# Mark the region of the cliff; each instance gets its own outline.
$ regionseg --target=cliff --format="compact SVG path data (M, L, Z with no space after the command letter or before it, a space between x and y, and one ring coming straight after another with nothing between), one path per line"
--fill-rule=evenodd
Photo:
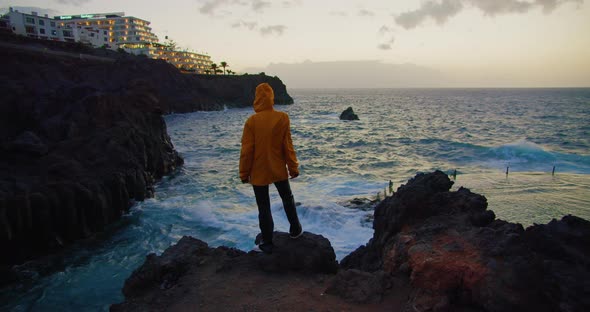
M214 249L197 240L184 238L161 256L149 255L144 265L136 270L124 285L125 302L112 306L112 311L141 311L165 307L173 311L189 310L210 311L224 310L289 311L323 310L404 311L587 311L590 306L588 282L590 275L590 222L573 216L568 216L545 225L535 225L525 229L520 225L496 219L485 198L464 188L450 191L453 182L441 171L419 174L377 205L374 215L374 236L369 242L343 259L335 275L332 270L301 270L305 263L322 263L307 260L308 250L295 259L300 262L299 266L283 266L279 274L266 272L278 260L272 255L240 252L222 247ZM297 250L297 240L285 240L278 249ZM330 251L331 245L319 243L312 249ZM321 237L306 233L308 240L321 241ZM209 258L214 254L221 258Z
M25 37L0 34L0 47L4 56L2 69L5 79L9 82L23 78L28 80L20 82L34 89L46 90L50 95L62 88L77 86L85 88L89 91L97 90L106 91L118 91L127 87L130 82L140 79L152 86L155 93L158 97L158 106L166 113L180 113L196 111L220 110L226 107L249 107L253 104L255 87L262 82L268 83L274 88L276 104L293 104L293 100L287 92L286 87L279 78L262 75L239 75L241 76L183 74L172 65L162 60L153 60L145 57L126 54L103 49L95 49L79 44L30 39ZM18 76L26 72L30 75Z
M9 41L0 41L0 56L2 63L0 70L0 247L3 251L0 257L0 267L21 262L60 248L78 239L88 237L102 230L128 210L134 201L152 196L154 182L180 165L182 161L170 141L162 115L169 112L186 112L198 110L217 110L225 107L244 107L252 105L255 86L261 82L269 82L276 90L278 103L293 103L280 79L259 75L228 77L210 77L182 74L168 63L104 51L90 49L84 46L16 38L2 35Z

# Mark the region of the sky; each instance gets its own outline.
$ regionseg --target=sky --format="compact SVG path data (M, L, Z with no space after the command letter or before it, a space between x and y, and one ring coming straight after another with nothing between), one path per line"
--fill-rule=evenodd
M280 77L288 87L298 88L317 87L361 87L590 87L590 5L587 0L367 0L182 0L155 1L129 0L0 0L0 8L18 7L25 12L32 9L49 15L118 12L150 21L152 29L163 42L166 35L183 48L210 55L214 62L226 61L233 71L255 73L262 72Z

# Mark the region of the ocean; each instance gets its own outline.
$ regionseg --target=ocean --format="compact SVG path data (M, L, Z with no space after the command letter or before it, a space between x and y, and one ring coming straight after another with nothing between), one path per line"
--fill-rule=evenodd
M330 240L339 260L372 237L371 211L350 208L348 204L353 198L382 199L392 181L395 189L417 173L439 170L456 175L454 189L463 186L487 197L489 206L499 218L527 226L571 214L590 220L590 89L302 89L289 91L296 104L274 107L290 115L293 141L300 163L301 176L290 181L304 230L323 235ZM254 247L254 238L259 233L256 204L251 186L242 184L238 177L238 167L242 126L253 109L241 108L221 111L169 115L165 117L169 133L176 148L185 159L184 166L157 184L155 197L136 204L126 216L97 239L76 244L53 259L54 266L28 264L18 268L31 279L0 291L0 309L10 311L107 311L110 304L123 301L121 289L126 278L142 263L148 253L159 253L186 234L205 241L212 246L226 245L247 251ZM270 187L275 230L288 231L288 225L276 189ZM359 116L360 121L340 121L339 113L351 106Z

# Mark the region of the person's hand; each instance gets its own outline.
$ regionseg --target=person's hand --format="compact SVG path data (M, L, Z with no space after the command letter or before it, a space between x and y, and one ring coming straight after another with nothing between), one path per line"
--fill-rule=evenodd
M291 173L290 175L291 179L297 178L299 175L299 173L297 172L295 173Z

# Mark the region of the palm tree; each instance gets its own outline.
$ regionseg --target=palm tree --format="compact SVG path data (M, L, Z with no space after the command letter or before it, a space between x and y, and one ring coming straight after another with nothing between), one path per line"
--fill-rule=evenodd
M220 65L223 69L223 73L225 76L226 72L226 67L228 67L230 66L226 63L228 62L223 61L219 63L221 64Z
M209 75L211 72L211 70L207 69L203 72L205 72L205 74Z
M211 68L214 74L216 75L218 70L217 67L218 69L218 65L216 63L212 63L211 66Z

